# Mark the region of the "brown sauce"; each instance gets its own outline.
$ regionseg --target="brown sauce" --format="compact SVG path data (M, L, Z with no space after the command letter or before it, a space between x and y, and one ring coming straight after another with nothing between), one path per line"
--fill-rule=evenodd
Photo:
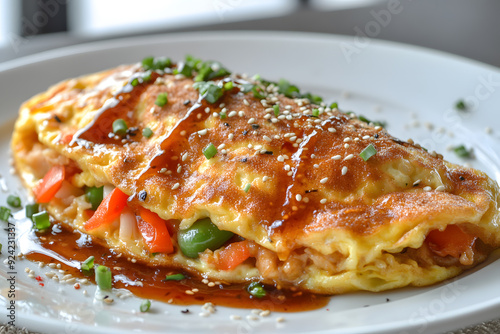
M143 298L157 300L178 305L198 305L210 302L215 305L239 308L262 309L283 312L294 312L318 309L325 306L329 302L329 297L302 292L297 292L281 290L274 287L266 286L267 295L261 299L251 296L246 290L246 284L222 284L210 287L188 273L184 273L187 278L180 281L164 281L166 276L180 271L164 267L155 267L128 261L126 257L117 257L117 254L101 245L93 238L77 231L72 231L58 225L56 229L42 233L31 230L31 222L26 219L17 219L21 230L19 244L24 255L28 260L46 263L60 263L63 270L77 278L87 278L95 283L93 276L85 276L80 269L80 263L84 261L91 256L95 256L95 263L107 266L113 273L113 288L125 288L138 297ZM200 290L192 295L186 294L187 290L196 289ZM143 283L142 287L132 285L139 281ZM74 289L69 285L67 289Z

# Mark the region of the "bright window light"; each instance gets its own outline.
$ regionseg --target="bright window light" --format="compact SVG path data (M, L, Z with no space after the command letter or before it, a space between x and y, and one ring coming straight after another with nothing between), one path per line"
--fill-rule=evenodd
M15 15L17 15L17 11L14 11L13 5L14 5L13 1L9 0L0 0L0 46L3 46L9 42L9 35L15 32L13 28L13 22L12 20Z
M75 0L68 2L70 15L71 29L74 33L93 36L98 35L121 34L139 32L147 30L181 28L192 26L230 22L238 20L271 17L287 14L295 9L298 2L287 0L139 0L99 0Z

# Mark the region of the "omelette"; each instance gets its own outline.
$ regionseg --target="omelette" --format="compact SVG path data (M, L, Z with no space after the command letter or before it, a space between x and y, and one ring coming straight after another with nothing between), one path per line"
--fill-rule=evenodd
M356 114L342 112L335 103L326 105L317 95L303 93L288 81L270 82L259 77L233 74L216 61L203 61L189 56L175 64L168 58L147 58L140 62L64 81L25 102L16 121L11 145L16 171L36 202L49 212L52 220L91 236L114 252L148 265L174 268L200 278L231 283L259 283L323 294L336 294L359 290L380 291L407 286L426 286L453 277L485 260L492 251L500 246L499 192L497 183L480 171L446 162L440 154L429 152L412 141L402 141L391 136L382 126Z

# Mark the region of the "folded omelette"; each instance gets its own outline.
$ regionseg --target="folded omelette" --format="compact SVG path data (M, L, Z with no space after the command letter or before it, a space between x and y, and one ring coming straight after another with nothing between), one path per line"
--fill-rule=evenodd
M395 139L380 126L354 114L340 112L335 104L327 105L314 95L301 93L298 88L284 80L274 82L232 74L218 62L203 62L190 56L175 65L168 58L150 58L138 64L124 66L62 82L22 104L12 139L12 150L16 169L25 185L56 221L87 234L119 254L152 266L168 266L204 278L232 283L256 282L326 294L335 294L358 290L380 291L409 285L422 286L442 281L478 264L500 245L499 192L497 183L480 171L446 162L441 155L428 152L417 144Z

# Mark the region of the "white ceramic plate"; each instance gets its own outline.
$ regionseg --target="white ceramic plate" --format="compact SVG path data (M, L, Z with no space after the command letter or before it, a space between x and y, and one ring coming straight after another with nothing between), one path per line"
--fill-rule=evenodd
M17 193L25 199L25 193L17 179L9 174L8 145L14 119L21 102L61 80L125 63L136 62L149 55L167 55L178 61L188 54L220 61L235 72L258 73L271 80L285 78L305 89L323 95L327 101L338 101L342 110L352 110L369 118L387 120L389 132L403 139L411 137L428 149L440 152L453 162L469 163L485 171L496 180L500 180L500 131L494 127L500 123L500 70L455 56L410 46L376 41L361 44L353 38L319 34L254 32L220 33L194 33L135 38L89 44L44 53L0 65L0 124L0 158L4 159L0 172L9 190L0 192L0 204L4 202L8 193ZM256 320L249 320L250 310L217 307L217 312L206 318L199 317L200 306L190 306L191 315L181 314L182 307L153 302L152 312L145 314L137 312L141 300L134 298L120 300L110 306L95 302L70 286L49 282L42 288L24 272L26 266L43 275L44 270L26 260L15 260L16 304L16 324L33 330L52 333L199 333L418 333L441 332L497 317L500 309L500 264L495 253L486 263L452 281L428 288L399 290L377 294L359 293L332 297L329 306L315 311L289 314L274 313ZM469 161L459 160L447 147L459 144L474 148L476 159ZM456 112L453 107L457 99L465 99L472 107L468 113ZM8 304L7 294L9 287L5 278L0 283L3 303ZM6 234L2 232L0 240L5 247L0 260L6 260ZM9 277L7 267L0 263L2 277ZM95 286L85 286L92 297ZM243 320L230 320L232 314L241 316ZM285 322L277 323L277 317L285 317ZM345 50L354 51L349 57L345 57ZM492 128L492 133L486 133L486 127ZM1 323L6 319L3 313Z

